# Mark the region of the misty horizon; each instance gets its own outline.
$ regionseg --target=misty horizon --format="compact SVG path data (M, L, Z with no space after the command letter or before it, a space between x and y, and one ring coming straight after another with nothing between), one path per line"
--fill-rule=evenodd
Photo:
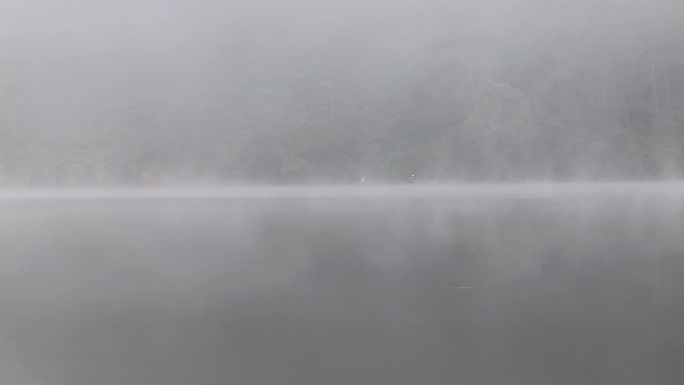
M560 1L389 1L297 0L283 4L273 1L74 1L11 0L0 3L0 186L123 186L256 183L261 184L356 183L361 179L403 184L413 174L425 180L465 181L660 180L676 179L684 176L684 73L680 64L684 59L684 6L675 1L603 1L570 4Z
M0 0L0 381L0 385L294 385L323 384L623 385L630 384L681 385L684 381L684 75L684 4L681 0L291 0Z

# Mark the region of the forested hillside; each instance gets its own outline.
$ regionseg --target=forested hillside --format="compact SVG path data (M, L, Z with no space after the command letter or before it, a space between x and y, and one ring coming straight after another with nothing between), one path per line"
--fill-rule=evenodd
M464 181L661 179L680 178L684 172L684 2L677 0L594 0L381 1L295 0L288 9L274 8L274 1L259 0L248 6L233 2L144 0L133 2L14 0L0 4L0 184L4 186L99 185L152 185L182 183L354 183L361 179L379 182L405 182L412 173L423 181Z

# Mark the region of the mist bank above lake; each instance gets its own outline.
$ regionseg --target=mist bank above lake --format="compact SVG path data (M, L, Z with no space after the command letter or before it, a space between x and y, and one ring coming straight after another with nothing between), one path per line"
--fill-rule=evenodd
M10 0L0 3L0 184L35 186L56 185L152 185L181 182L344 183L363 178L384 181L405 181L412 173L427 179L496 180L657 179L684 177L684 4L675 0L644 0L569 2L560 0L418 1L292 1L286 8L274 0L261 0L255 3L205 0L88 2L78 1Z

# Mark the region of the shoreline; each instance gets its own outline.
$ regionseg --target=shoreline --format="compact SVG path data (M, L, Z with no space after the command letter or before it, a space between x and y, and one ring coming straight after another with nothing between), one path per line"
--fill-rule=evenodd
M84 188L10 188L0 189L0 200L24 199L124 199L147 198L249 198L257 199L300 198L431 198L439 199L450 198L548 198L624 194L665 194L684 195L684 181L669 181L667 182L557 182L535 183L464 183L401 185L295 185L286 186L264 185L189 186L139 187Z

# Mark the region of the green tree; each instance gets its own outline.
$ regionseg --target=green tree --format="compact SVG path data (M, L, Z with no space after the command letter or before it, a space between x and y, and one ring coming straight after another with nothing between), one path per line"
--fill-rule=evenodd
M532 115L530 107L521 92L507 84L488 81L481 85L474 98L474 105L459 131L452 132L449 142L453 145L450 153L451 165L465 178L523 178L535 176L537 172L535 162L538 158L538 126Z

